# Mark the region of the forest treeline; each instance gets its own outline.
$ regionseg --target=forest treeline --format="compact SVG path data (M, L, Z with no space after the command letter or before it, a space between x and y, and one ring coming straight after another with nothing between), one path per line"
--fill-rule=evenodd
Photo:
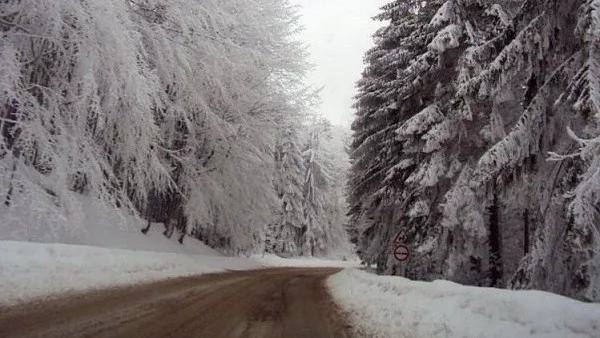
M312 111L318 95L302 83L308 67L305 46L295 36L300 29L295 9L288 0L38 0L0 0L0 226L22 227L25 238L29 226L44 227L49 233L67 225L84 200L152 222L169 224L227 252L262 251L300 255L328 255L345 246L344 223L363 261L376 264L379 272L426 280L444 278L471 285L542 289L589 301L600 301L600 52L600 0L406 0L389 2L376 18L386 24L375 35L375 46L365 54L366 67L358 86L348 182L344 160L327 145L332 126ZM390 244L397 232L403 232L412 255L406 263L394 260ZM341 192L347 182L347 206Z
M210 245L231 252L266 250L301 255L327 255L348 241L344 230L343 163L325 145L331 126L313 111L317 93L303 84L304 74L309 68L304 44L297 39L298 15L289 1L275 0L113 0L1 0L0 7L0 214L3 224L16 223L26 234L28 226L44 227L49 232L65 226L70 216L76 214L82 198L152 222L166 223L198 238Z
M589 301L600 301L600 134L598 126L600 115L600 0L401 0L384 6L377 18L386 24L374 35L375 46L365 54L366 67L358 86L351 157L352 164L349 191L351 237L364 261L377 264L378 272L426 280L444 278L470 285L542 289ZM408 262L397 262L391 253L391 243L397 232L403 232L413 257Z

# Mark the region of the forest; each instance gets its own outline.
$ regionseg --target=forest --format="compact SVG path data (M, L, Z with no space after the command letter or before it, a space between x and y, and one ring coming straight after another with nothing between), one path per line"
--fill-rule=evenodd
M0 0L0 178L1 223L23 229L34 225L46 232L59 231L78 211L81 198L115 211L167 226L167 236L178 229L228 253L261 251L320 256L349 247L344 227L344 157L327 146L333 127L314 110L318 92L301 82L309 66L304 44L295 37L300 27L295 7L285 0L256 0L249 4L241 0L175 1L149 0L41 0Z
M386 23L375 35L375 46L365 54L365 69L358 83L351 149L352 166L348 185L350 216L348 228L362 260L376 265L379 273L398 275L420 280L446 279L469 285L545 290L588 301L600 301L600 143L598 124L600 116L600 1L594 0L432 0L394 1L383 7L376 19ZM390 244L397 232L403 232L413 255L408 262L397 262L390 251Z
M187 234L227 254L262 253L297 256L349 257L353 249L365 265L376 265L376 272L419 280L445 279L467 285L544 290L587 301L600 300L600 0L395 0L382 7L376 19L384 26L373 35L374 45L364 56L365 69L357 78L352 135L344 145L344 134L318 112L319 90L304 83L310 67L305 43L297 38L301 27L296 6L289 0L0 0L0 226L27 233L32 226L47 232L76 231L76 215L83 213L82 201L149 223L164 223L168 237L176 231L181 242ZM412 258L400 263L390 251L396 233L403 233Z

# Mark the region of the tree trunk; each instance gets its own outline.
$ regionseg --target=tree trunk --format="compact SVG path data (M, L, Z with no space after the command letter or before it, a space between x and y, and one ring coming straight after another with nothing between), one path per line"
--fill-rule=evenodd
M11 204L13 193L14 186L13 185L15 173L17 168L16 167L16 159L14 159L13 162L12 172L11 174L8 192L7 193L5 197L4 203L7 207L11 206Z
M524 250L524 255L526 255L529 253L530 241L530 233L529 214L529 210L525 209L523 216L524 220L524 240L523 244Z
M499 220L499 212L497 188L495 180L492 187L492 199L491 204L488 209L489 213L489 246L490 254L489 258L490 280L490 286L495 287L502 287L503 281L503 265L501 251L501 234Z

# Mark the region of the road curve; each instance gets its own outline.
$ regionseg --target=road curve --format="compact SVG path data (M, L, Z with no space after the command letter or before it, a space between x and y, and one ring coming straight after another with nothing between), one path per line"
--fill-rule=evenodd
M100 291L38 303L25 304L16 307L0 309L0 337L197 337L350 337L350 330L328 293L324 284L325 279L340 269L282 268L216 274L170 280L157 283Z

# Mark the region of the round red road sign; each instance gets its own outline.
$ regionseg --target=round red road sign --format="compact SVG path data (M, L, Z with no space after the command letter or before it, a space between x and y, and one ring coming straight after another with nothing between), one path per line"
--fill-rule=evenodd
M408 260L410 257L410 253L409 248L403 245L400 245L395 247L393 253L395 258L400 262Z

